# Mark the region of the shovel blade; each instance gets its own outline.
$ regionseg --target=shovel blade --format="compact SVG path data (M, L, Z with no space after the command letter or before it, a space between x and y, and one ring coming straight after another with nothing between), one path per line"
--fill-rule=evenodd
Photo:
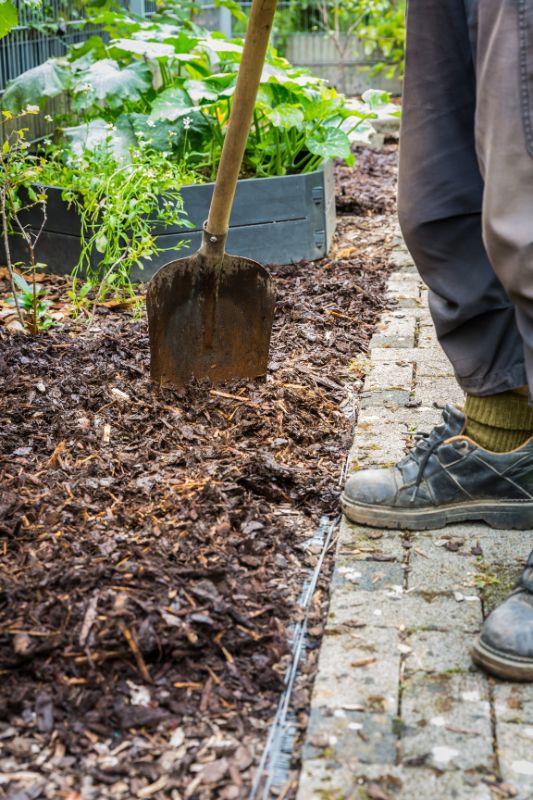
M177 260L162 267L151 280L147 292L147 309L149 328L152 379L162 385L182 386L192 378L207 378L216 383L235 378L254 378L266 373L275 302L274 291L270 275L264 267L252 260L225 254L216 266L200 253Z

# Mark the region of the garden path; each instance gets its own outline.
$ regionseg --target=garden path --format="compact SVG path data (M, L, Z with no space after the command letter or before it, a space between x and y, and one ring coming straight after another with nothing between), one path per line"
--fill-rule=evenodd
M420 797L436 800L492 800L510 797L526 800L533 798L533 687L489 679L472 665L468 651L485 615L510 590L533 543L525 532L493 530L483 525L457 525L430 532L415 533L368 529L341 522L328 621L322 645L313 696L297 800L405 800ZM391 275L387 291L392 304L373 337L350 462L358 467L393 463L403 454L413 429L429 429L438 421L443 404L463 400L450 367L436 341L425 290L405 249L400 243L394 257L399 269Z

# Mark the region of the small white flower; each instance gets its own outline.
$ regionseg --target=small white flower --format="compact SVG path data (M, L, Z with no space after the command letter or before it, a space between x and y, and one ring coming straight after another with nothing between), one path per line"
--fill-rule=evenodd
M46 137L43 141L43 144L46 146L50 146L52 142L51 143L51 139L47 138Z
M106 130L113 130L113 123L106 123L104 127L105 127Z
M175 131L171 130L168 134L169 138L173 138L177 135Z
M53 121L52 115L48 114L44 116L44 120L49 123L52 123Z
M187 116L183 120L183 126L185 130L188 130L190 128L191 124L191 118Z
M155 127L155 122L153 120L149 119L148 119L146 123L148 127L152 127L151 128Z
M84 84L80 84L73 89L74 93L78 93L87 92L92 90L92 85L89 83L82 83Z
M38 105L34 105L28 104L25 109L25 113L30 114L38 114L40 110Z

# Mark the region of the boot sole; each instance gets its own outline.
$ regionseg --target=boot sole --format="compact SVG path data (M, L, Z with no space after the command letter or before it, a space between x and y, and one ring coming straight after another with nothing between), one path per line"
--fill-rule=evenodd
M533 660L524 659L494 650L479 639L474 645L471 652L472 659L474 663L488 672L498 677L506 680L521 681L525 681L529 682L533 681Z
M425 530L441 528L451 523L470 522L484 522L493 528L525 530L533 527L533 502L519 501L473 501L423 509L410 509L355 503L343 494L340 501L343 512L351 522L368 526L412 530Z

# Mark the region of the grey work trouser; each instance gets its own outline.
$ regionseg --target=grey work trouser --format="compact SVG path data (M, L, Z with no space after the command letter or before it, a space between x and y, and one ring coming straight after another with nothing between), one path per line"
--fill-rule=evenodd
M430 289L430 307L440 343L452 363L462 389L474 395L490 395L529 383L533 395L533 0L410 0L408 11L408 36L400 156L399 216L403 234L420 273Z

